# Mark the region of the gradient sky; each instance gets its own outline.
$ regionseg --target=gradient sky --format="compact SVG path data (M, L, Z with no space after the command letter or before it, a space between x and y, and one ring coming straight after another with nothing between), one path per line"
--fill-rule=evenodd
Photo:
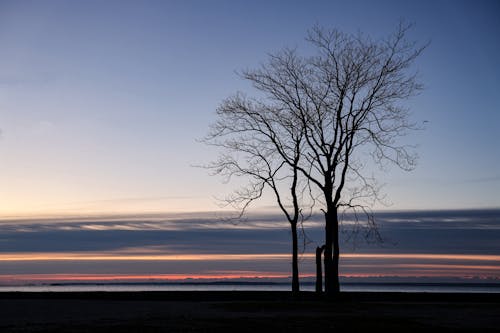
M290 235L281 215L274 215L267 209L275 204L270 197L259 202L248 222L235 225L222 221L216 200L236 187L192 166L214 160L217 151L198 142L215 118L215 108L225 98L239 90L252 94L251 87L236 76L235 71L260 65L269 53L290 45L306 51L305 32L315 24L350 32L363 31L379 39L394 30L401 18L416 24L408 38L430 44L415 64L426 90L407 102L416 122L426 122L426 129L413 134L406 140L419 145L420 160L417 169L409 174L394 169L379 175L392 206L376 216L386 243L380 244L343 244L341 273L344 277L429 278L479 278L500 279L500 152L500 40L499 1L74 1L0 1L0 285L25 281L124 280L241 277L288 278L290 267ZM323 242L321 215L305 224L310 241L300 261L302 277L314 274L313 249Z
M407 102L417 122L428 121L426 130L413 134L408 140L419 145L420 160L417 169L410 173L393 170L380 177L393 209L430 209L500 207L500 127L499 79L500 75L500 5L495 1L267 1L0 1L0 216L35 214L58 214L195 211L218 209L214 197L229 193L234 186L222 184L219 179L192 165L204 163L214 158L216 152L195 140L204 135L215 116L215 109L222 99L239 90L251 93L250 87L236 76L235 70L254 67L266 59L266 54L286 46L308 47L303 39L307 29L316 24L349 32L363 31L380 38L392 32L401 18L416 24L409 37L423 43L432 42L415 66L426 88L421 95ZM263 200L259 206L273 205L271 200Z

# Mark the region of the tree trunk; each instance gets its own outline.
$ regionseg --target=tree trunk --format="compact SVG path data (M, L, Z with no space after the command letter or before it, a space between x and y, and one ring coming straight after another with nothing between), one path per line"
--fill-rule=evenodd
M291 225L292 235L292 248L293 246L292 253L292 292L299 292L300 290L299 280L298 261L298 244L297 227L296 223L292 223Z
M339 227L337 211L336 208L332 217L334 222L332 230L333 236L332 234L333 242L333 263L332 289L332 293L340 293L339 272L339 257L340 253L339 240Z
M333 248L332 247L332 223L330 215L331 215L328 210L325 214L325 250L324 255L325 277L325 292L328 294L332 294L334 291L334 283L333 285L334 277L334 273L332 255Z
M327 211L325 214L325 255L324 259L325 267L325 292L329 295L334 295L340 293L339 274L339 227L337 209L333 206L328 205Z
M318 293L322 293L323 285L323 281L322 274L323 276L322 269L322 254L325 248L324 244L322 247L317 247L316 250L316 292Z

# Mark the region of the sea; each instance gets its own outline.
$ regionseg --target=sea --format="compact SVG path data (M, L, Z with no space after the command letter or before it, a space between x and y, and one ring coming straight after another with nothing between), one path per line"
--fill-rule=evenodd
M67 284L45 284L14 286L0 286L0 292L131 292L154 291L289 291L291 288L290 284L284 283L104 283L100 284L78 283L71 283ZM341 285L341 291L350 292L404 292L441 293L500 293L500 283L345 283ZM314 291L315 286L313 283L301 285L301 291Z

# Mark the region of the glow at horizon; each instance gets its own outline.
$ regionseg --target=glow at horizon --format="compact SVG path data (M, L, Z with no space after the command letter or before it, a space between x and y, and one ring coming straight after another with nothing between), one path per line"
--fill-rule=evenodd
M500 255L462 255L446 254L440 255L418 254L414 253L393 255L387 254L375 254L352 253L342 255L340 271L340 277L353 278L407 277L416 278L420 277L463 278L500 279ZM27 273L19 274L0 274L0 285L16 282L72 281L80 282L89 281L148 281L152 280L163 281L183 281L195 279L202 280L249 279L286 279L290 276L289 272L271 271L255 271L237 270L224 272L207 270L200 273L134 274L121 273L117 274L65 273L31 274ZM215 255L169 255L147 256L116 256L76 254L3 254L0 258L0 262L12 261L17 262L27 261L31 262L78 261L88 262L105 261L128 262L139 261L154 261L160 264L174 261L179 262L199 261L204 263L212 261L230 261L234 263L238 261L249 261L258 266L260 261L279 263L290 259L290 254L268 254L262 255L256 254L234 255L221 254ZM312 270L313 255L305 254L300 258L309 262L309 271L302 272L301 278L312 278L316 276ZM362 259L376 259L367 262Z
M250 261L267 260L290 259L290 254L279 253L265 254L170 254L140 255L112 253L101 253L92 254L86 253L4 253L0 254L0 261L62 261L66 260L95 261L131 261L135 260L154 261L238 261L245 260ZM400 253L396 254L378 253L342 253L340 259L401 259L408 260L419 259L423 260L474 261L485 261L500 262L500 255L478 255L456 254L438 254L416 253ZM302 259L310 259L315 257L315 254L307 253L301 255Z
M196 262L208 265L197 273L192 273L133 274L121 273L117 274L61 273L56 272L43 274L0 274L0 284L15 281L19 282L68 281L146 281L150 280L167 281L180 281L193 279L206 280L243 279L289 279L289 273L286 269L282 271L249 271L236 269L222 272L208 269L210 262L227 262L228 268L236 268L243 260L252 263L259 268L259 262L273 263L280 267L290 260L290 254L181 254L170 255L166 254L146 255L140 255L113 253L90 254L86 253L5 253L0 255L0 262L11 262L46 263L51 264L68 261L78 267L78 263L103 261L110 262L121 262L126 266L138 261L153 261L161 265L171 262ZM343 253L341 257L340 276L348 278L413 277L467 278L500 279L500 255L431 254L425 253L400 253L396 254L378 253ZM302 278L311 278L315 277L313 264L314 260L314 254L303 253L301 257L302 265L307 269L301 273Z

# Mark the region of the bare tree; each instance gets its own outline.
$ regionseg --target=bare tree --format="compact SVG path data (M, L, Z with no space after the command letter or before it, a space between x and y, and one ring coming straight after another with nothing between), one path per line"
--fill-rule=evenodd
M370 208L373 203L380 200L379 188L374 177L370 176L365 166L372 160L384 167L386 163L393 164L405 170L411 170L416 162L411 147L399 143L398 139L417 127L409 121L409 111L399 103L414 95L422 88L410 67L425 48L405 39L410 25L400 24L394 33L382 40L375 40L363 34L352 35L316 27L309 32L307 39L317 52L311 56L300 56L295 49L285 49L270 56L268 62L257 69L244 71L241 76L250 82L264 96L259 100L246 98L240 94L222 104L232 104L234 118L226 119L225 126L230 127L236 133L248 133L234 124L252 124L252 130L262 135L258 139L241 136L224 147L234 151L247 151L248 139L252 139L257 145L251 147L253 157L257 156L256 151L265 152L264 158L271 166L257 164L255 169L267 171L261 180L268 184L277 179L276 169L286 171L292 179L305 178L313 189L313 195L318 194L321 199L315 203L325 214L325 244L324 253L325 275L325 292L332 294L339 292L339 227L347 211L358 221L364 220L370 232L376 231ZM254 173L252 168L239 171L248 175ZM256 179L262 174L255 172Z
M294 123L290 117L285 114L287 110L276 109L238 94L223 101L217 111L218 119L211 127L210 131L204 141L209 144L221 147L226 151L217 160L208 165L214 174L222 175L228 180L232 177L248 177L250 181L248 185L236 191L229 197L224 200L239 209L239 218L243 215L250 203L262 196L265 188L271 189L281 210L290 224L292 237L292 292L300 291L299 282L298 257L298 228L310 215L311 207L305 215L302 208L304 195L304 191L308 184L300 180L298 167L304 145L304 132L302 127ZM286 160L282 158L280 154L286 154Z

